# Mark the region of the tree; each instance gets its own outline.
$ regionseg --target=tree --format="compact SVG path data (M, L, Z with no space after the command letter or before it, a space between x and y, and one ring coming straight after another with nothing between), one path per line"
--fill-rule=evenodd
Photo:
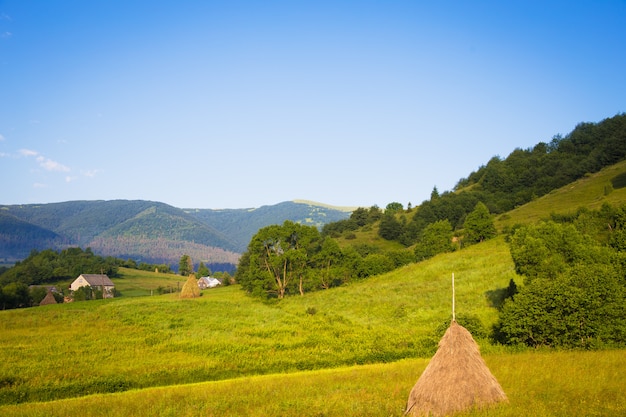
M388 203L385 209L385 213L389 212L393 213L398 212L403 210L403 207L401 203L397 202L390 202L392 203Z
M197 273L198 273L198 276L202 277L206 277L211 275L211 272L209 268L202 262L200 262Z
M492 218L486 205L479 201L472 212L467 215L464 224L464 242L471 244L478 243L496 236L497 232Z
M183 276L188 276L194 272L193 269L193 265L191 257L185 254L181 256L179 263L179 274Z
M396 219L394 212L388 212L386 211L381 220L378 233L381 237L387 240L397 240L403 232L402 228L402 224Z
M452 243L453 231L450 223L447 219L438 221L427 226L424 230L421 238L415 247L414 251L416 260L419 261L430 258L438 254L452 251L454 247Z
M505 301L494 335L500 342L510 344L523 344L534 347L551 346L570 348L622 347L626 345L626 286L623 280L625 265L622 252L600 242L610 240L590 228L590 221L580 221L580 214L588 220L588 213L580 213L570 219L571 224L562 224L550 221L519 228L511 238L511 253L517 272L524 275L525 286L511 298ZM575 224L599 237L595 239L577 229ZM598 230L604 229L604 224L597 223Z
M323 240L320 251L313 258L315 265L319 272L314 275L318 276L320 288L327 289L337 284L342 274L341 260L342 256L342 252L337 242L333 239L328 237Z
M306 226L286 220L282 226L272 225L260 229L250 242L247 252L243 254L237 270L236 278L245 290L255 295L266 297L273 295L280 299L284 298L287 294L298 292L303 295L305 287L304 278L308 276L307 267L308 262L319 249L321 239L318 229L312 226Z
M499 341L508 344L522 344L534 347L546 346L570 348L624 347L626 343L626 300L624 287L619 281L619 270L609 265L594 264L592 265L579 265L554 279L538 278L518 292L514 298L505 301L495 335Z

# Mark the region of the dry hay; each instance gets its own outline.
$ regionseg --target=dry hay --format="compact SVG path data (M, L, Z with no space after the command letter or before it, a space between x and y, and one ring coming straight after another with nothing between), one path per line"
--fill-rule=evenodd
M40 306L44 305L53 304L57 304L57 302L52 292L53 291L48 290L46 295L39 304Z
M195 298L200 296L200 291L197 280L194 274L190 274L189 277L183 286L180 294L180 298Z
M411 391L407 404L406 414L413 416L445 416L474 407L480 407L502 401L506 401L507 397L497 380L491 373L480 354L479 348L469 332L453 320L450 326L441 340L437 351Z

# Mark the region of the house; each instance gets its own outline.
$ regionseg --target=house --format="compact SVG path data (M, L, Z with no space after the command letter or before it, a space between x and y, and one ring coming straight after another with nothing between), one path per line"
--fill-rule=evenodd
M88 286L93 289L101 290L103 294L103 298L112 298L114 290L114 284L106 274L82 274L71 283L70 288L73 291L75 291L82 287Z
M211 277L201 277L198 281L198 286L200 289L213 288L217 286L222 284L223 283L219 280L215 278Z

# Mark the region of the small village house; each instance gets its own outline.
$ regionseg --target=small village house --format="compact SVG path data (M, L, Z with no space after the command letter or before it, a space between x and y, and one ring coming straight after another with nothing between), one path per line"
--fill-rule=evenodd
M201 277L198 281L198 287L201 289L213 288L217 286L222 284L223 283L219 280L215 278L211 277Z
M70 288L73 291L75 291L82 287L88 286L95 290L101 290L103 294L103 298L113 298L114 294L114 284L106 274L82 274L71 283Z

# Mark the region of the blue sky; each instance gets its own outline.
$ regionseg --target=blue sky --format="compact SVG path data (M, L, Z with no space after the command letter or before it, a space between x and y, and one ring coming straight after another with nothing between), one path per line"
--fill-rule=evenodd
M306 199L339 206L384 207L391 202L416 205L429 198L434 185L443 193L490 159L568 133L580 122L596 122L626 111L626 1L158 1L0 0L0 204L24 204L79 200L143 199L159 201L183 208L249 208L295 199Z

